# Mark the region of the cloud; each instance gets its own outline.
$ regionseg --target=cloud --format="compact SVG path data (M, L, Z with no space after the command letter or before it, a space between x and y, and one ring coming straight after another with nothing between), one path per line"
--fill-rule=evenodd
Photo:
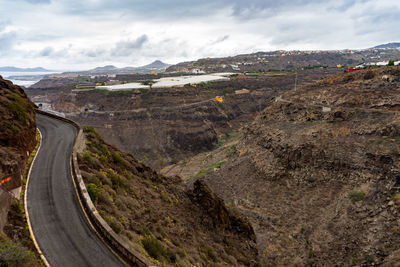
M14 32L9 32L5 33L0 33L0 52L5 52L10 49L11 49L14 44L16 40L16 33Z
M116 44L115 48L111 50L111 55L119 57L132 55L132 53L136 52L142 48L144 44L148 41L149 37L145 34L144 34L135 39L136 40L131 40L121 41Z
M32 4L50 4L51 2L51 0L23 0L25 1Z
M57 50L54 48L50 46L46 46L48 47L45 47L37 53L34 53L34 56L42 57L47 58L58 58L62 57L64 58L69 56L69 50L71 47L64 48Z
M54 48L50 47L45 47L44 49L39 52L39 56L47 57L54 53Z
M263 0L210 0L198 1L176 0L115 0L54 0L0 0L0 61L16 65L42 65L49 68L90 68L100 65L142 65L157 59L172 63L206 57L218 57L238 54L281 49L325 49L364 48L387 42L400 40L400 32L393 29L400 28L400 2L396 0L287 0L283 1Z
M229 39L229 35L225 35L219 38L213 42L211 44L213 45L224 42L225 41Z

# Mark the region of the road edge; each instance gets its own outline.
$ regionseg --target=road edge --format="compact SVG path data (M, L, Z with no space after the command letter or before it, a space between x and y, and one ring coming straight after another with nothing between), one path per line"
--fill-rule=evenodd
M80 138L84 138L83 132L79 124L69 119L58 116L54 114L42 111L37 109L35 112L73 125L77 130L77 134L74 143L70 159L70 162L73 184L77 193L78 201L89 224L103 242L113 253L117 253L124 261L122 262L127 262L133 266L147 267L156 266L140 255L137 255L126 242L119 237L105 221L100 215L90 198L85 184L81 176L77 160L78 148L78 141Z
M36 153L32 161L27 175L25 188L24 195L24 201L25 213L28 226L29 232L32 238L34 244L42 260L46 267L50 267L51 266L48 262L40 248L33 232L32 226L31 225L27 203L28 188L32 169L37 156L39 154L42 143L42 134L39 129L40 128L36 128L38 131L40 136L39 145L37 149Z

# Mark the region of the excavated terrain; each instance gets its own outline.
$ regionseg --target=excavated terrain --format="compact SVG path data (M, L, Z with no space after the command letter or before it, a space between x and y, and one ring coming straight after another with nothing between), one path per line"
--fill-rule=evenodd
M233 266L257 264L258 258L254 231L249 222L233 208L229 208L224 204L223 200L212 192L204 182L196 181L193 190L187 190L179 177L164 177L136 160L133 156L105 143L100 135L91 127L84 127L86 138L86 147L78 158L80 170L87 186L88 192L99 212L115 232L128 242L135 250L149 258L157 265L170 266L205 266L214 265L221 266L227 264Z
M272 103L260 114L252 124L243 130L244 137L235 147L233 154L223 165L206 174L205 180L212 190L223 196L226 202L237 207L251 222L255 230L259 252L262 258L261 263L267 265L328 266L371 265L399 266L400 258L400 113L400 67L384 67L376 70L364 70L325 79L284 94L281 99Z

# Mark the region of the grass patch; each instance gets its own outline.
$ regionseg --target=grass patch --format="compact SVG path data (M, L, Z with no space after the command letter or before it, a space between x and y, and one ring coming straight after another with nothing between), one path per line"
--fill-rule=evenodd
M357 202L363 200L365 196L365 192L361 191L357 191L355 190L349 193L349 197L352 201L353 202Z
M6 121L2 122L2 128L5 129L3 128L11 130L11 132L15 134L18 133L19 129L18 130L17 124L16 126L13 122L9 121Z
M220 168L226 161L227 160L222 160L220 161L219 161L211 165L206 168L199 171L195 176L197 178L201 177L205 175L209 172L213 170L215 168Z
M104 89L96 89L94 90L104 95L109 95L110 94L110 90Z
M27 122L27 106L28 108L27 100L23 98L23 97L16 93L10 93L8 96L11 101L7 106L8 110L13 114L14 118L19 119L17 120L21 121L25 126Z
M218 137L218 142L216 146L218 148L222 146L224 144L230 139L233 137L233 136L229 134L224 134L226 135L222 135L219 139Z
M231 145L227 151L226 156L229 157L235 153L236 152L236 148L237 144L232 144L234 145Z

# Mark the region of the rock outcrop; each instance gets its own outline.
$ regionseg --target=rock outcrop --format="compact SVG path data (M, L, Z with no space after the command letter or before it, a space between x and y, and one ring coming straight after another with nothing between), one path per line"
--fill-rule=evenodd
M376 70L365 70L326 79L286 94L266 108L245 131L243 140L237 145L235 155L216 172L206 177L206 181L212 190L224 197L225 201L233 203L250 219L256 234L259 251L265 265L357 265L368 266L374 264L393 266L397 263L400 249L400 227L398 217L400 213L400 131L400 67L387 67Z
M36 88L28 88L28 93L39 102L48 101L56 111L63 112L70 118L84 125L92 125L101 133L108 142L131 153L151 167L158 170L165 166L193 156L201 152L213 150L221 136L236 130L241 126L253 120L255 115L263 109L273 99L284 92L293 88L296 74L289 72L285 73L266 73L253 76L234 77L229 81L212 82L173 88L158 88L113 92L97 90L66 90L67 86L42 89ZM331 75L338 70L315 69L298 71L298 84L320 79L321 76ZM216 96L223 97L223 103L216 102ZM236 90L245 93L235 94Z
M217 196L202 182L196 182L193 190L188 190L179 177L166 177L157 173L150 168L139 162L132 156L105 143L100 135L91 127L85 127L86 141L86 147L79 156L79 167L87 186L88 192L100 214L107 222L111 228L130 244L137 251L152 260L157 264L170 265L179 264L183 266L195 265L202 266L213 264L244 265L255 265L258 261L258 254L254 232L249 222L231 208L227 207L222 199Z

